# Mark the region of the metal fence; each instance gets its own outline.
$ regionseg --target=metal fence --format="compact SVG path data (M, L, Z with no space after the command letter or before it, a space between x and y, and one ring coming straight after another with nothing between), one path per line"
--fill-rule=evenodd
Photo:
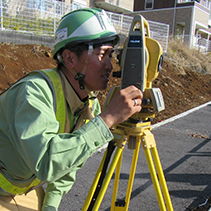
M166 53L167 51L168 42L169 34L169 25L148 20L147 22L148 22L150 30L150 37L151 37L159 42L163 48ZM119 33L122 33L127 35L129 31L133 18L134 17L123 15L117 14L109 12L107 12L107 14L111 20L114 25L116 29Z
M0 0L0 21L1 25L0 29L0 42L12 43L21 44L30 44L34 42L41 44L45 44L51 47L53 46L53 36L58 22L63 15L73 10L86 7L86 2L80 1L80 3L75 3L71 4L54 0ZM152 38L156 39L162 46L165 52L167 51L169 31L169 25L164 24L150 21L148 21ZM107 12L118 33L128 34L133 17L115 13Z
M198 48L198 51L206 53L209 52L211 52L211 41L208 39L203 38L199 37L195 36L197 37L194 37L194 46L197 50Z
M200 52L207 54L209 52L211 52L211 40L207 39L209 38L205 38L201 37L198 33L198 35L194 35L192 38L192 41L191 48L193 48L199 51ZM178 35L177 34L176 39L180 40L183 44L183 45L190 46L190 35Z

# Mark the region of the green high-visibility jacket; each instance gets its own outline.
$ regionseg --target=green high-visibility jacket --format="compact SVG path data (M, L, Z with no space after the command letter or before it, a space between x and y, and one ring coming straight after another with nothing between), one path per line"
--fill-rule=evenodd
M63 194L68 192L72 186L75 180L75 174L77 170L81 168L83 164L90 156L94 152L108 142L114 138L109 129L101 118L97 116L100 112L99 103L96 103L93 110L95 117L86 124L73 132L68 132L73 130L75 120L77 120L73 114L79 114L78 110L83 110L79 116L87 109L83 109L87 103L80 100L61 72L65 102L66 116L64 130L65 132L60 133L60 123L57 119L55 113L55 99L53 90L44 76L40 74L31 74L21 79L2 95L0 97L0 170L15 184L22 186L36 176L39 180L48 183L42 211L57 210ZM0 190L0 195L6 194Z

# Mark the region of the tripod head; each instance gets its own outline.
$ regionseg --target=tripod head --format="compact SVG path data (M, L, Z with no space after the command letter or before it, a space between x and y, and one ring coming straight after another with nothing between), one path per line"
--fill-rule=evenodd
M120 68L120 73L114 72L113 77L121 77L121 84L120 89L126 88L131 85L134 85L142 91L144 96L142 100L142 110L140 113L133 115L130 119L136 120L137 119L144 121L148 121L152 118L154 118L156 112L159 112L165 109L163 97L160 88L152 88L152 83L157 77L162 66L163 57L162 55L163 51L161 45L155 40L150 37L150 31L148 23L141 15L136 15L133 20L130 29L128 37L125 42L123 48L118 52L120 52L117 58L119 60ZM110 89L111 94L114 90Z

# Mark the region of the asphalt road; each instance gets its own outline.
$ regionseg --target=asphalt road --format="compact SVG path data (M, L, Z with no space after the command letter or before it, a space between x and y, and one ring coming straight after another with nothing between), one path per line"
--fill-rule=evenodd
M207 196L211 196L211 167L210 163L211 153L211 102L208 103L177 116L160 123L153 126L152 133L154 134L159 155L165 176L172 203L173 207L175 211L188 211L187 207L195 207L204 203ZM135 178L129 207L128 211L160 211L159 207L154 189L143 149L141 147L139 155ZM81 210L105 150L103 149L91 157L77 174L77 180L70 192L63 197L62 202L58 211L77 211ZM118 195L118 199L124 199L128 181L133 151L130 150L125 147L124 152ZM112 178L102 202L99 210L104 211L109 211L111 202L114 177Z

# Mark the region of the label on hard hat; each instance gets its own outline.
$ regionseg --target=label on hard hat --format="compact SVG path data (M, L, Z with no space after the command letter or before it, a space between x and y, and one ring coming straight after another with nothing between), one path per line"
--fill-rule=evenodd
M57 31L56 34L56 43L57 43L66 39L67 39L67 28L63 28L63 29Z

